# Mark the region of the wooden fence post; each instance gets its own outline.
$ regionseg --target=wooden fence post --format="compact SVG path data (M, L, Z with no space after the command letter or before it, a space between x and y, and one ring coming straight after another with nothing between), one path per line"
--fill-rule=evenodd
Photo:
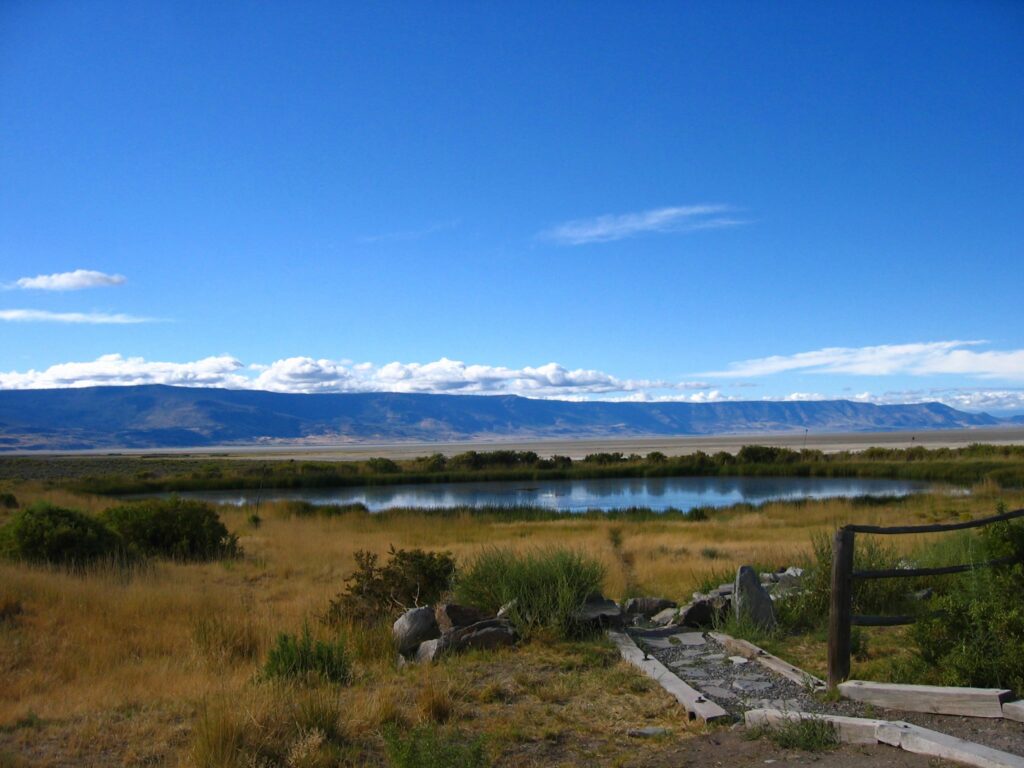
M852 579L855 531L848 527L841 527L834 536L829 627L828 663L828 685L834 687L848 678L850 673L852 606Z

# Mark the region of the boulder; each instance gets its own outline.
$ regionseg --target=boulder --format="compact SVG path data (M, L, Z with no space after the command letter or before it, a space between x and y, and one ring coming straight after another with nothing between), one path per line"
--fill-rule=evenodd
M676 623L678 625L697 628L712 627L721 624L727 616L729 608L731 602L729 598L715 595L704 595L680 609Z
M605 628L622 626L624 622L623 613L618 604L598 593L589 596L577 614L578 619L582 624Z
M677 604L673 601L659 597L651 597L638 597L627 600L624 606L625 615L629 616L640 615L646 617L650 617L663 611L670 608L676 608Z
M457 629L443 636L442 643L444 653L459 652L472 649L480 650L513 645L518 639L518 634L510 622L504 619L488 619L463 628Z
M671 624L676 618L679 610L673 606L672 607L668 607L652 616L650 620L655 624L665 626Z
M435 618L434 611L430 606L409 609L393 623L393 636L395 644L401 654L408 655L416 651L422 642L436 638L441 635Z
M749 566L742 566L737 570L733 599L733 609L736 619L740 621L749 621L761 629L770 629L776 625L776 618L771 597L761 584L757 573Z
M492 613L472 606L464 606L452 603L437 605L435 612L435 618L441 634L447 633L457 628L469 626L494 617Z
M415 661L418 663L428 663L434 660L439 654L442 642L441 637L421 642L415 653Z

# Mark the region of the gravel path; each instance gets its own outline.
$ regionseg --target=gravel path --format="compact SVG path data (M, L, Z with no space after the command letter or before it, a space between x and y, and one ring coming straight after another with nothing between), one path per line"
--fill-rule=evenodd
M670 669L679 677L734 716L741 718L745 711L756 708L769 708L818 714L901 720L1005 751L1024 756L1024 724L1002 719L955 717L889 710L847 700L829 701L755 661L732 654L709 635L695 630L667 634L663 631L648 631L633 629L628 632L640 647Z

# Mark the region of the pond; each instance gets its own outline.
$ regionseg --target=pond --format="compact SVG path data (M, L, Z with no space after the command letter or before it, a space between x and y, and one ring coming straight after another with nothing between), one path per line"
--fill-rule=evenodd
M704 506L721 507L743 502L756 504L774 500L814 499L833 497L880 496L902 496L935 489L932 483L894 480L821 478L682 477L678 478L634 478L579 480L473 482L287 490L254 490L183 492L177 495L220 503L243 505L276 500L300 500L319 505L362 503L373 512L395 507L434 508L460 506L537 506L570 513L596 509L605 511L633 507L645 507L660 511L672 508L683 510Z

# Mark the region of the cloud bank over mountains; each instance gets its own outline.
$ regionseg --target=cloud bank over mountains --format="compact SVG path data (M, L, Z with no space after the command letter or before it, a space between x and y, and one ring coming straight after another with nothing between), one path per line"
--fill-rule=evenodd
M446 358L426 363L391 362L383 365L297 356L281 359L269 364L247 364L232 355L221 355L180 363L111 354L89 361L59 363L42 370L0 372L0 389L29 389L160 384L175 386L250 389L292 393L390 392L444 394L513 395L544 399L649 402L805 401L842 399L879 404L938 402L969 411L1024 412L1024 387L928 387L872 392L845 391L841 394L801 391L760 396L747 382L721 383L620 378L598 370L570 369L557 363L517 368L467 363ZM827 365L841 366L848 375L879 375L945 368L943 355L962 365L964 347L977 342L939 342L930 344L872 347L859 350L837 348L787 357L781 356L737 363L724 372L708 374L708 378L735 378L744 369L750 378L788 370L782 361L800 360L800 368L815 371ZM1024 351L983 353L969 350L975 366L969 370L980 379L994 370L1005 371L1005 378L1024 378L1012 362L1024 356Z

